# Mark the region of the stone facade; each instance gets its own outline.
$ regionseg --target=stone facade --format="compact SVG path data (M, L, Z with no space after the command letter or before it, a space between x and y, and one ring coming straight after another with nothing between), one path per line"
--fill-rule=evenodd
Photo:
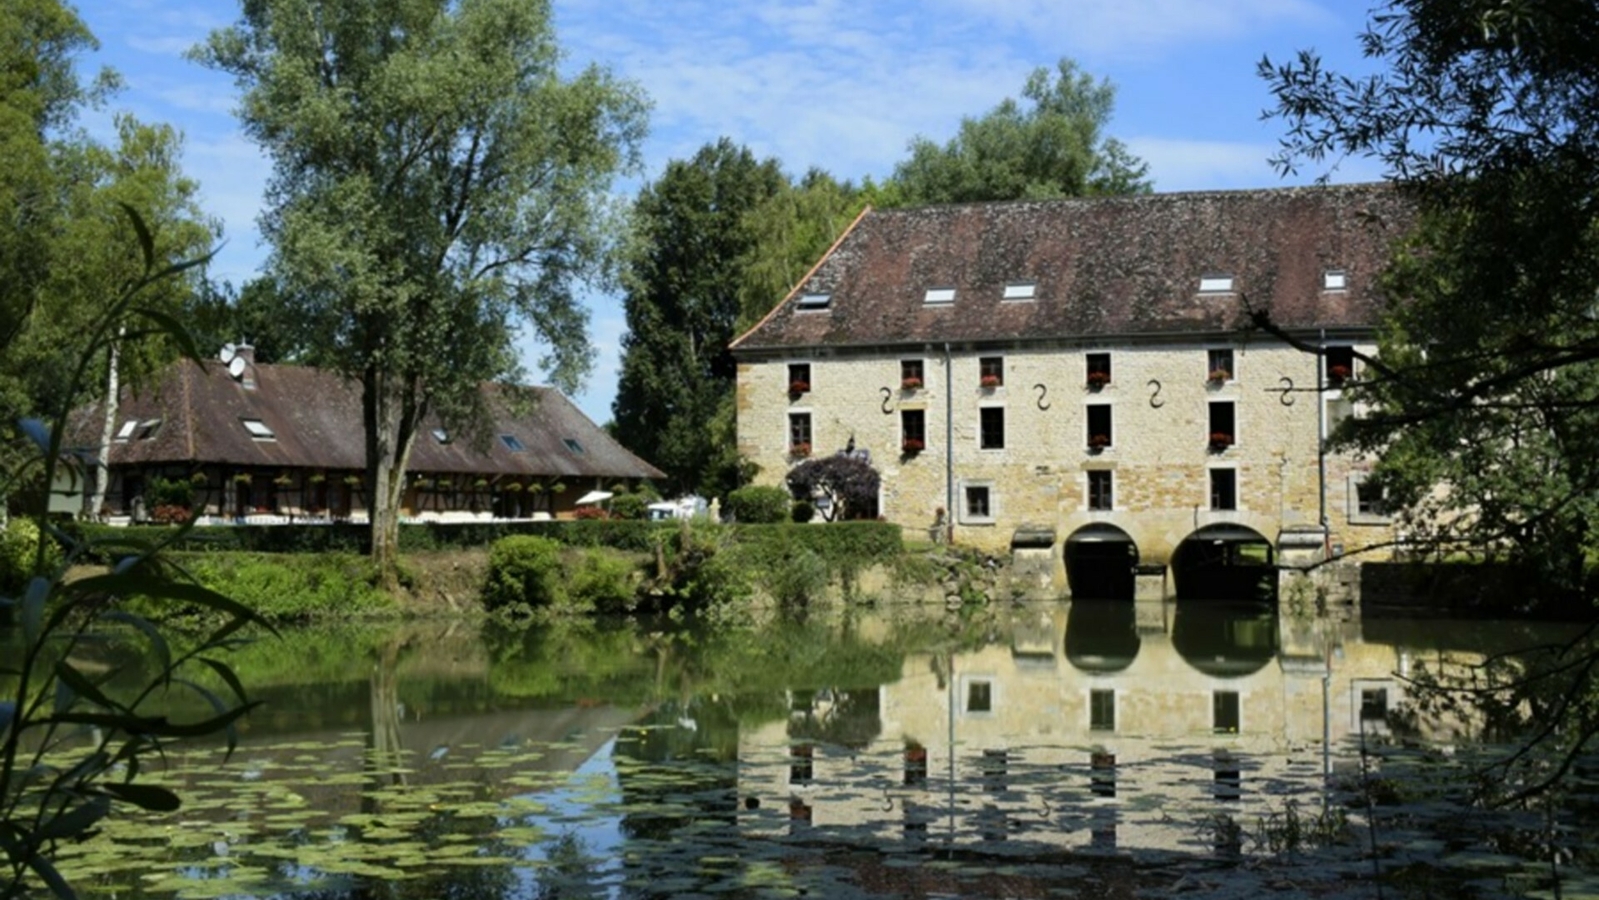
M1230 566L1244 543L1273 546L1278 560L1296 565L1394 540L1377 499L1357 489L1370 463L1322 451L1338 420L1354 413L1342 386L1363 375L1362 357L1374 354L1381 266L1409 220L1406 203L1385 185L953 206L864 213L798 287L759 324L735 342L739 452L760 467L758 481L776 485L803 456L866 449L884 477L878 512L913 533L943 535L944 509L954 515L946 534L957 543L997 553L1053 541L1053 588L1068 584L1065 562L1073 537L1132 542L1140 576L1160 579L1186 540L1205 528L1205 543L1227 542Z
M777 484L799 459L792 454L791 422L808 416L811 453L835 453L853 439L857 449L868 450L884 479L879 512L889 520L925 534L936 522L939 508L955 509L954 540L995 553L1008 549L1017 530L1031 526L1053 529L1061 540L1090 524L1110 524L1131 535L1144 561L1164 562L1187 536L1205 525L1238 524L1274 540L1284 528L1318 528L1321 512L1320 435L1347 408L1338 387L1320 388L1320 358L1275 341L1257 339L1248 343L1188 342L1102 347L951 351L863 352L791 357L741 364L738 383L739 452L760 466L760 482ZM1330 453L1325 459L1326 512L1333 542L1349 551L1392 539L1387 518L1360 515L1354 485L1368 466L1357 459ZM1212 509L1211 470L1235 472L1235 510ZM1230 406L1234 444L1218 451L1211 448L1213 407ZM902 452L905 411L922 413L925 448L913 455ZM1109 446L1092 450L1089 420L1093 406L1110 409ZM1110 472L1110 509L1091 509L1090 472ZM1109 355L1111 380L1100 388L1087 386L1089 356ZM1235 371L1221 383L1209 380L1212 353L1230 350ZM980 359L1002 359L1002 385L981 387ZM984 448L983 409L1001 409L1003 436L985 435L994 448ZM901 389L903 362L921 362L923 387ZM989 516L974 515L966 489L987 487ZM809 369L808 391L791 393L791 365Z

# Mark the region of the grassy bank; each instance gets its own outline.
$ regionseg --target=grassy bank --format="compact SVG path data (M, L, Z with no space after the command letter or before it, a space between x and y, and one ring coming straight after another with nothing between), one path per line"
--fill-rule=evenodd
M497 586L503 599L536 583L542 593L528 598L527 609L552 606L566 612L663 610L682 605L809 602L838 589L850 596L860 573L872 565L915 572L896 527L874 522L821 525L720 525L614 522L529 523L540 527L509 535L488 528L476 537L500 537L467 546L455 546L456 533L447 541L414 540L402 560L402 589L394 595L381 590L367 558L342 544L342 539L307 528L294 534L261 534L268 529L219 529L186 534L164 556L187 571L201 584L250 606L270 621L283 623L480 614L485 590ZM530 540L548 541L560 551L517 563L537 569L537 578L495 570L491 564L491 548ZM171 529L95 529L105 563L114 560L130 538L172 537ZM325 549L305 551L306 542L323 542Z

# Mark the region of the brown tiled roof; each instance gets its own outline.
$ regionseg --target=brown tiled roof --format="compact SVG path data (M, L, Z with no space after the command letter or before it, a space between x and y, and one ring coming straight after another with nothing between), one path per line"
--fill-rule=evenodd
M181 462L271 467L308 467L333 470L363 470L365 457L360 385L327 370L296 365L252 365L253 390L231 377L223 365L182 361L171 366L153 385L123 394L117 417L118 431L130 420L162 422L148 439L135 430L128 441L112 444L111 465ZM495 421L487 451L478 451L464 435L439 443L428 423L417 437L408 469L418 472L663 479L664 473L624 449L556 389L530 387L531 401L525 411L513 406L499 388L485 385ZM98 412L83 409L76 417L71 439L80 446L91 446L98 442ZM244 419L257 419L274 433L275 440L254 440L243 424ZM515 437L526 449L514 453L498 437L504 433ZM565 444L570 438L582 449L578 453Z
M1289 329L1371 327L1379 303L1373 278L1412 219L1411 207L1390 185L1357 185L940 206L867 212L783 303L732 345L736 351L809 347L1175 335L1229 331L1242 325L1244 304L1269 309L1276 323ZM1234 277L1234 293L1200 294L1200 277L1221 273ZM1006 283L1035 282L1036 300L1001 302ZM955 288L955 303L936 307L923 302L928 288ZM1323 291L1323 272L1335 269L1347 272L1347 290ZM801 297L830 294L827 310L798 310Z

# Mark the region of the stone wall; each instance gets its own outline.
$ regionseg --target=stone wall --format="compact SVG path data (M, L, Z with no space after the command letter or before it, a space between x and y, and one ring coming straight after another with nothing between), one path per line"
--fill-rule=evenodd
M954 507L956 542L996 553L1006 552L1018 527L1052 527L1060 541L1089 523L1113 524L1134 538L1144 562L1167 562L1180 541L1202 526L1226 523L1249 527L1274 542L1283 528L1316 527L1320 514L1318 404L1326 404L1329 428L1345 403L1339 390L1317 391L1320 359L1271 340L1246 343L1151 342L1114 348L1066 347L952 351L947 360L941 348L914 352L829 350L815 355L741 361L737 394L739 451L760 466L759 483L778 484L798 458L791 453L790 417L809 416L812 454L833 453L850 442L869 451L883 478L881 513L907 528L926 529L942 507ZM1325 495L1332 543L1349 552L1393 539L1386 520L1356 515L1354 483L1369 466L1358 459L1327 457ZM1237 509L1211 510L1211 474L1217 468L1236 472ZM1234 444L1218 452L1211 449L1212 404L1232 403ZM902 414L920 409L926 424L926 447L917 454L902 454ZM1003 409L1004 448L981 447L981 419L985 406ZM1090 451L1090 406L1110 407L1110 447ZM1090 471L1110 471L1112 509L1089 510ZM1098 390L1087 386L1087 354L1110 353L1111 380ZM1231 379L1210 382L1212 349L1232 352ZM901 361L921 360L923 387L901 388ZM982 387L980 359L999 356L1002 385ZM988 488L990 516L972 516L966 500L968 490ZM808 366L807 391L791 392L791 364ZM953 451L953 498L946 486L946 465Z

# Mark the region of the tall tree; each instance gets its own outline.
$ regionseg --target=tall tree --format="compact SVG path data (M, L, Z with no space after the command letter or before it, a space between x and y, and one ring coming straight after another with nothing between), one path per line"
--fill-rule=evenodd
M115 145L103 145L69 128L84 104L105 96L116 82L106 73L85 87L74 72L75 55L93 46L93 38L70 11L53 0L27 0L0 10L0 146L8 164L0 173L0 331L0 430L24 416L53 414L71 400L66 385L80 383L75 369L82 334L103 315L114 288L136 281L144 271L144 248L124 209L135 211L147 230L156 259L202 258L220 231L197 206L197 185L182 174L179 162L181 139L173 129L117 115ZM134 341L125 353L114 344L94 379L110 397L105 415L114 416L117 379L134 380L173 358L176 349L170 340ZM139 308L174 316L200 284L200 269L189 269L141 290Z
M718 450L707 427L732 389L736 369L728 347L740 318L745 255L756 245L746 217L788 184L776 160L758 161L750 151L725 139L701 148L690 161L672 160L658 180L642 190L633 210L637 241L624 277L628 333L623 342L622 371L614 406L615 435L624 445L647 454L671 479L671 489L719 493L723 487L711 469Z
M1350 423L1345 439L1380 455L1378 478L1405 516L1411 540L1432 540L1441 551L1466 547L1513 556L1566 587L1580 585L1585 562L1599 544L1599 167L1599 1L1580 0L1528 3L1515 0L1391 0L1373 12L1360 41L1367 55L1383 65L1376 74L1351 78L1326 70L1309 51L1284 64L1260 63L1288 129L1277 162L1284 171L1360 156L1375 157L1417 204L1421 222L1386 273L1385 330L1377 359L1369 361L1355 394L1372 412Z
M893 178L904 204L954 203L1148 192L1147 164L1133 156L1120 141L1102 135L1113 111L1115 88L1107 81L1097 82L1068 59L1061 59L1053 71L1040 66L1029 77L1021 93L1026 105L1010 97L979 118L963 118L956 136L943 146L921 136L910 144L910 157L896 167Z
M574 389L591 364L584 311L574 293L582 280L605 275L618 229L605 200L613 176L636 167L648 106L639 88L593 66L564 78L548 2L529 0L251 0L237 25L215 32L197 54L204 63L234 75L243 92L241 116L247 133L267 150L275 164L262 231L273 245L269 270L304 318L335 321L317 352L362 385L373 558L387 581L395 578L399 502L410 452L420 423L431 411L461 425L473 419L480 381L516 373L512 342L518 324L529 323L551 349L544 361L558 387Z

